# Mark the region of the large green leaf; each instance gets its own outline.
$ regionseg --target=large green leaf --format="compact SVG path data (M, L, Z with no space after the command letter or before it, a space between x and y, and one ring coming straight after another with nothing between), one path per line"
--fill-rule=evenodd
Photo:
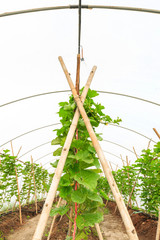
M87 198L88 198L93 201L96 201L102 204L103 202L102 198L96 193L94 192L88 191Z
M97 212L95 213L89 213L83 214L78 216L76 221L77 225L77 226L80 230L84 228L85 227L92 226L90 227L94 226L95 223L101 223L99 222L103 221L103 214L101 212Z
M91 155L87 150L83 151L79 150L81 151L78 151L78 152L75 156L76 159L80 161L83 161L87 163L92 163L94 159L93 159Z
M60 197L65 199L70 195L72 191L72 187L70 186L66 187L61 187L59 188L60 192L59 195Z
M87 95L91 98L95 97L99 95L97 92L97 91L89 89L88 92L88 94Z
M50 214L50 216L55 216L56 214L60 214L62 216L66 214L69 210L69 206L67 204L66 206L62 206L58 208L51 209Z
M56 137L56 138L52 140L51 145L60 145L61 141L61 138L60 137Z
M83 240L81 239L86 240L88 239L88 236L83 232L79 232L81 233L78 233L75 239L76 240Z
M79 183L92 190L93 189L95 189L97 184L97 179L98 181L99 176L98 174L89 170L82 170L74 176L74 179Z
M59 148L53 152L53 156L60 156L62 151L62 147Z
M77 202L78 204L82 204L86 199L87 194L87 190L85 188L81 187L76 190L77 191L72 192L71 197L71 198L73 202Z
M70 175L68 174L64 174L61 178L59 184L61 186L70 186L71 184Z

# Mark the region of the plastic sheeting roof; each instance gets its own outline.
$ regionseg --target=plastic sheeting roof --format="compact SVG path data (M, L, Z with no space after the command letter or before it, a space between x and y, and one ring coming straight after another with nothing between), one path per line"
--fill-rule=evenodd
M34 160L49 168L49 162L55 158L51 155L55 148L49 144L56 134L51 130L57 128L53 124L60 123L57 114L59 102L67 100L70 93L68 84L58 61L58 55L62 56L74 82L76 74L76 66L78 23L77 10L70 9L19 15L0 18L0 29L1 33L0 44L0 64L1 68L0 75L1 82L0 107L0 149L10 148L10 143L2 145L12 139L15 152L22 146L20 156L23 161L29 160L32 154ZM159 96L160 88L160 49L159 45L160 39L159 25L160 21L160 15L148 13L95 9L91 10L83 9L82 14L82 31L81 44L83 48L84 59L81 63L81 87L84 85L93 65L98 66L91 88L100 91L100 95L95 99L106 107L106 113L113 117L119 116L122 120L121 127L116 127L112 125L101 126L98 131L103 133L104 140L101 144L107 159L112 162L113 168L117 165L122 166L120 155L125 159L127 155L132 164L136 158L133 152L133 145L140 156L142 149L147 148L149 139L152 139L151 147L158 139L152 128L156 128L160 133L160 100ZM1 6L1 13L11 11L46 6L56 6L60 4L77 4L77 1L53 1L28 1L24 2L16 0L13 5L7 0ZM113 5L150 8L160 10L160 3L156 1L98 1L98 5ZM83 4L97 4L97 0L91 1L82 1ZM28 99L3 106L7 103L22 98ZM33 95L41 95L36 97L26 98ZM139 99L149 100L144 101Z

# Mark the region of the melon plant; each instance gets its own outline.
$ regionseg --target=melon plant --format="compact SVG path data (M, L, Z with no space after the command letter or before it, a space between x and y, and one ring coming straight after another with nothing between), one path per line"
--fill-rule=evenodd
M58 186L59 196L66 200L67 202L66 206L55 208L50 211L52 216L58 213L62 215L67 214L68 217L68 212L71 207L74 209L76 222L74 222L74 227L76 223L77 228L76 235L76 239L87 239L87 235L89 234L89 227L93 227L95 223L100 223L103 219L103 214L100 209L100 206L104 203L101 196L96 188L97 186L97 182L100 177L101 169L95 150L90 139L82 117L80 117L78 123L77 127L78 131L78 139L74 138L73 139L63 171L63 174L60 181ZM54 156L57 156L57 160L53 163L51 163L52 167L56 168L58 163L61 152L69 130L74 114L76 107L73 97L74 96L70 96L68 102L60 102L59 104L60 108L58 113L60 118L60 121L62 125L61 128L55 130L57 137L52 140L52 145L60 145L53 153ZM84 103L84 107L87 114L93 127L94 131L98 127L100 123L106 124L111 123L120 124L118 123L122 120L118 118L112 121L111 117L103 113L104 107L99 103L95 103L93 98L99 95L96 91L89 89L88 94ZM102 140L101 134L96 133L98 140ZM83 89L79 92L81 93Z

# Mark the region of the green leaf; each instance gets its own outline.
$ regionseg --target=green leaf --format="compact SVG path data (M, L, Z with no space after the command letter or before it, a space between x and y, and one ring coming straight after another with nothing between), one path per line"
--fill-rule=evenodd
M88 239L88 236L83 232L79 232L81 233L78 233L75 239L76 240L83 240L81 239L86 240Z
M75 158L79 161L83 161L87 163L92 163L94 159L92 157L88 151L87 150L83 151L79 150L81 151L77 151L79 152L75 155Z
M71 182L69 174L64 174L61 178L59 184L61 186L70 186Z
M88 97L93 98L99 95L97 92L97 91L89 89L88 91L88 95L87 93Z
M60 156L62 151L62 147L59 148L53 152L53 156Z
M59 160L57 160L52 163L50 163L51 166L55 168L57 168L57 167Z
M72 187L70 186L66 187L60 187L59 189L60 191L59 196L64 199L65 199L70 195L72 191Z
M61 141L61 138L60 137L56 137L56 138L52 140L51 145L60 145Z
M73 202L77 202L78 204L82 204L86 199L87 194L87 190L85 188L81 187L76 190L77 191L72 192L71 197L71 198Z
M102 204L103 202L102 198L96 193L94 192L88 191L87 198L93 201L96 201Z
M80 230L84 228L85 227L92 226L90 227L94 226L95 223L101 223L99 222L103 221L103 214L101 212L97 212L95 213L89 213L83 214L78 216L76 221L77 225L77 226Z
M82 170L74 176L74 179L79 183L83 185L91 190L95 189L97 184L97 179L98 181L99 176L98 174L93 172L89 170Z
M62 216L66 214L69 210L69 206L67 204L66 206L62 206L58 208L51 209L50 214L50 216L55 216L56 214L60 214Z

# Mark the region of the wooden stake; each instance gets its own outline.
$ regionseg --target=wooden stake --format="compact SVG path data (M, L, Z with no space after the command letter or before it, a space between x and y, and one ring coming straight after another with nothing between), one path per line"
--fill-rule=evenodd
M101 232L100 227L98 223L96 223L95 225L95 229L96 228L99 240L103 240L103 237Z
M36 215L38 213L37 208L37 199L36 188L35 179L34 170L33 159L31 155L31 158L32 170L34 185L35 199Z
M43 234L48 218L52 205L54 198L56 194L57 189L63 170L68 153L77 125L80 114L78 108L77 108L71 125L69 131L64 145L62 151L59 162L52 181L44 206L35 232L32 240L41 240ZM96 70L96 66L95 65L92 69L92 70L89 77L82 94L81 97L81 101L84 102L86 96L92 80Z
M109 162L112 172L113 172L112 164Z
M47 238L47 240L49 240L54 226L55 221L58 215L59 214L56 214L53 219L50 229L49 234ZM56 207L58 208L60 204L61 200L61 199L60 197L58 203Z
M159 215L157 227L156 236L156 240L159 240L160 238L160 206L159 208Z
M159 139L160 139L160 135L156 129L154 127L153 129L154 131Z
M133 146L133 150L135 154L137 159L138 159L138 156L136 152L134 147Z
M149 149L150 148L151 138L148 143L147 149Z
M123 168L125 165L124 161L121 154L120 156L123 164Z
M128 181L130 186L131 186L130 182L129 169L130 168L127 168ZM131 208L132 208L132 205L131 198L129 198L128 203L129 203ZM127 157L126 155L126 162L128 167L129 167L128 155Z
M15 165L15 171L17 186L18 195L19 205L19 210L20 224L22 224L22 216L21 207L20 194L19 185L18 180L17 169ZM11 146L12 154L14 157L13 144L12 146L12 142L11 140Z
M79 96L79 87L80 83L79 85L80 73L80 54L77 54L77 66L76 79L76 87L77 93Z
M16 156L18 159L18 156L22 148L22 146L21 146L18 151L17 155Z
M58 57L65 74L73 95L83 119L91 139L94 147L100 160L103 170L108 181L117 204L124 223L128 235L130 240L138 240L138 238L137 234L130 217L126 207L113 176L109 166L105 158L105 156L98 141L91 124L79 97L74 86L70 76L63 61L62 57Z
M69 225L68 236L71 236L72 225L72 221L70 220L69 221ZM70 212L70 216L69 214L70 219L74 218L73 217L73 207L71 207Z

